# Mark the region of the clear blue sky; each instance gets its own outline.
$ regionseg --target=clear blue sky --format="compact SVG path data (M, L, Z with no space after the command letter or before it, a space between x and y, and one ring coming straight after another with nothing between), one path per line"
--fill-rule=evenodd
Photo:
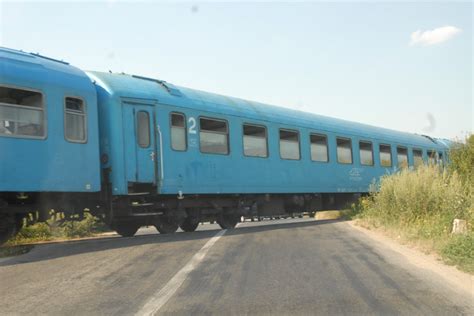
M35 52L65 60L83 69L123 72L159 78L179 85L395 129L449 138L460 137L473 130L473 3L404 3L400 4L378 3L243 3L142 3L112 1L80 3L29 2L17 3L3 1L0 5L0 45ZM422 31L439 30L421 37L422 41L411 45L411 34L418 30ZM434 35L445 41L432 45L428 43Z

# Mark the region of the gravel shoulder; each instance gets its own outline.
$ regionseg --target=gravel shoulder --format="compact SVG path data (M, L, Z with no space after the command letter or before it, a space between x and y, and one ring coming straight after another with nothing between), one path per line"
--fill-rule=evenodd
M370 230L357 225L356 221L348 221L347 224L370 239L374 248L383 253L388 254L387 249L391 251L393 255L389 255L389 259L395 263L406 266L406 269L413 269L428 282L436 286L447 289L456 295L451 295L451 299L458 301L472 301L470 306L474 315L474 275L458 270L456 267L447 265L442 262L440 258L433 254L426 254L418 250L402 244L379 231Z

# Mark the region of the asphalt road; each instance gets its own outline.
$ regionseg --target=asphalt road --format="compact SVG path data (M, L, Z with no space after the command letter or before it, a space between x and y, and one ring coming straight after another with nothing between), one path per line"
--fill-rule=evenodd
M139 236L132 238L109 237L100 239L36 246L29 254L0 261L0 315L20 314L77 315L142 315L150 311L160 314L212 314L221 315L238 314L319 315L366 314L393 315L455 315L472 313L472 299L452 292L421 270L413 267L396 253L375 245L374 241L344 222L297 219L287 220L242 223L237 229L227 231L219 238L217 225L203 225L194 233L177 233L173 235L158 235L150 228L141 229Z

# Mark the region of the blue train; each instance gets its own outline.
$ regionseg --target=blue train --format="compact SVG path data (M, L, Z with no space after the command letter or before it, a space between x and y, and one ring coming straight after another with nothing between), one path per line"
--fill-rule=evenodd
M405 133L175 86L165 81L133 75L83 71L64 62L43 56L5 48L0 48L0 241L4 241L20 229L25 216L33 214L37 220L46 220L51 209L71 214L83 214L85 209L100 217L122 236L133 236L141 225L154 225L160 233L173 233L180 227L185 231L194 231L201 220L215 220L223 228L233 228L241 216L265 216L339 208L368 191L371 182L388 172L393 172L402 167L415 167L421 163L446 161L449 142L420 135Z

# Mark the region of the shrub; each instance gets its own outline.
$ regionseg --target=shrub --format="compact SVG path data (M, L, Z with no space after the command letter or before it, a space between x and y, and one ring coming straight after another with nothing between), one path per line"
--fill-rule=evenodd
M453 146L449 153L450 164L449 165L450 170L456 172L461 176L463 180L474 185L474 135L469 135L466 139L464 144L460 143Z
M70 238L92 236L97 233L107 231L105 224L89 213L85 213L83 219L75 218L75 220L64 220L64 218L61 214L55 213L51 219L46 222L36 223L35 224L23 227L17 235L6 244L9 245L17 245L40 241L46 241L58 238L60 239L65 238Z
M469 272L474 273L474 233L470 233L465 235L460 235L452 236L447 244L442 248L441 253L447 262L453 264L457 264L461 266L465 270Z
M52 237L52 233L51 229L47 223L36 223L36 224L22 228L16 238L19 239L28 239L28 240L32 239L47 240L51 238Z
M79 237L84 237L93 235L100 221L95 217L88 213L85 213L84 218L80 221L68 221L63 224L63 235L70 238Z
M436 166L421 166L414 171L405 169L398 173L382 177L379 184L379 191L360 201L358 206L361 210L360 217L368 220L374 225L402 227L406 229L415 228L410 231L412 237L429 238L449 234L453 220L457 218L466 219L471 225L473 220L473 191L471 187L463 183L457 173L441 170Z

